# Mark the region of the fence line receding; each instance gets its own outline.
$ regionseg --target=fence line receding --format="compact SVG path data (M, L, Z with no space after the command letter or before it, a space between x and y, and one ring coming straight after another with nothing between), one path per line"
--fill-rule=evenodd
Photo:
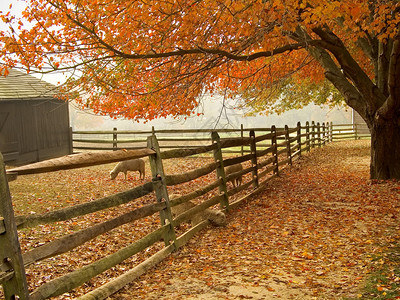
M66 293L80 286L94 277L119 264L128 258L147 249L161 240L164 244L163 248L143 262L114 280L80 297L80 299L103 299L114 293L185 244L191 237L211 223L209 218L205 218L180 235L176 229L181 223L194 218L205 211L218 205L220 211L225 214L258 191L272 178L278 176L281 170L291 164L305 152L343 137L350 138L348 126L335 127L330 123L308 123L304 125L298 123L296 127L243 129L235 130L186 130L185 133L198 133L209 134L208 138L198 139L202 144L191 144L185 147L160 146L164 142L171 142L172 138L158 137L166 133L176 135L176 131L149 131L140 133L147 136L145 148L106 152L93 158L88 152L38 163L5 171L4 164L0 178L2 189L0 204L0 281L5 299L45 299ZM25 174L31 174L76 168L84 166L103 164L113 161L129 159L133 157L149 157L152 174L152 181L125 191L77 205L51 211L41 214L14 216L7 178L14 179ZM156 214L160 221L157 229L134 241L129 245L71 272L50 280L29 292L25 271L31 265L50 257L56 257L120 226L136 220L140 220ZM80 216L108 209L128 203L150 194L155 199L152 203L124 212L119 216L63 236L50 242L45 243L22 254L17 235L19 230L56 222L61 222ZM206 154L213 158L213 162L191 171L180 174L165 174L163 168L164 160ZM170 199L167 187L195 180L212 173L216 174L215 179L189 193ZM109 144L117 146L110 149L123 149L122 144L129 141L122 141L118 137L129 132L112 131L114 139ZM179 215L172 214L173 208L191 201L194 205ZM225 168L239 163L243 164L243 170L230 174L225 174ZM233 187L227 183L239 176L243 177L243 184ZM200 197L214 191L214 195L203 201ZM227 138L226 134L235 132L237 136ZM82 135L90 135L86 132L73 132ZM352 138L360 138L361 134L357 133ZM193 142L184 136L185 143ZM73 142L81 142L81 138L75 138ZM99 140L89 139L94 143L100 143ZM112 157L106 154L113 153Z

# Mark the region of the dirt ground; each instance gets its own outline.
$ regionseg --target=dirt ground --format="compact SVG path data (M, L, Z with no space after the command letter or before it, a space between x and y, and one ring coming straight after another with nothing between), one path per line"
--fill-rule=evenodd
M376 264L382 263L374 259L392 246L399 237L400 182L376 182L369 180L369 142L363 141L334 143L305 155L282 173L280 177L271 181L263 191L229 214L227 226L216 228L211 226L197 235L185 246L173 254L165 261L108 299L324 299L363 298L368 297L360 289Z

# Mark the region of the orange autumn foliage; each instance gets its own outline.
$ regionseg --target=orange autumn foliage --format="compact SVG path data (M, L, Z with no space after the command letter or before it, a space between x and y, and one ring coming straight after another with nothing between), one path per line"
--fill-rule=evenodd
M198 105L199 97L205 93L214 93L225 89L231 97L249 90L266 88L283 78L298 82L305 78L315 82L323 81L326 69L309 53L309 48L323 46L314 29L327 27L339 37L370 79L374 77L374 66L359 40L372 36L382 41L393 38L397 34L400 15L392 13L400 8L399 1L374 1L376 5L366 5L365 1L355 0L334 1L262 0L147 1L93 0L26 0L27 6L20 18L7 13L1 14L2 21L9 25L10 31L0 33L0 58L3 62L1 72L5 74L9 67L21 66L27 70L44 72L73 70L73 74L64 86L63 91L66 98L75 98L82 106L92 108L96 113L137 120L171 116L190 115ZM298 37L299 33L309 36L306 41Z

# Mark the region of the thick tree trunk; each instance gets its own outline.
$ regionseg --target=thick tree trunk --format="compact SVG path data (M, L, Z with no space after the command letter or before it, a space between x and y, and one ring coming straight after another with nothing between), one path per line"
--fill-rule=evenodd
M386 122L379 121L372 126L370 126L371 134L371 158L370 173L371 179L400 179L400 124L393 120L386 120Z

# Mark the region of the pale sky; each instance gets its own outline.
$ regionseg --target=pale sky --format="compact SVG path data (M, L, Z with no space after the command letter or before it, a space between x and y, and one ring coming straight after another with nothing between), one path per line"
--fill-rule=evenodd
M18 15L24 10L25 6L25 2L21 0L0 0L0 12L1 10L4 14L5 13L11 10L10 9L9 7L11 3L12 5L12 7L11 12L16 15ZM0 30L1 30L5 28L4 24L0 19Z
M9 7L12 3L12 7L11 11L14 15L19 16L24 9L26 5L25 6L25 1L21 0L0 0L0 10L4 13L10 11ZM62 74L57 74L53 73L55 74L44 75L36 74L32 74L32 75L41 79L49 82L53 84L58 84L58 82L62 82L66 79L65 78ZM0 30L7 30L8 28L0 19Z
M25 2L20 0L1 0L0 3L0 10L4 12L5 12L9 11L9 7L11 3L12 5L12 11L19 12L23 10L25 6Z

